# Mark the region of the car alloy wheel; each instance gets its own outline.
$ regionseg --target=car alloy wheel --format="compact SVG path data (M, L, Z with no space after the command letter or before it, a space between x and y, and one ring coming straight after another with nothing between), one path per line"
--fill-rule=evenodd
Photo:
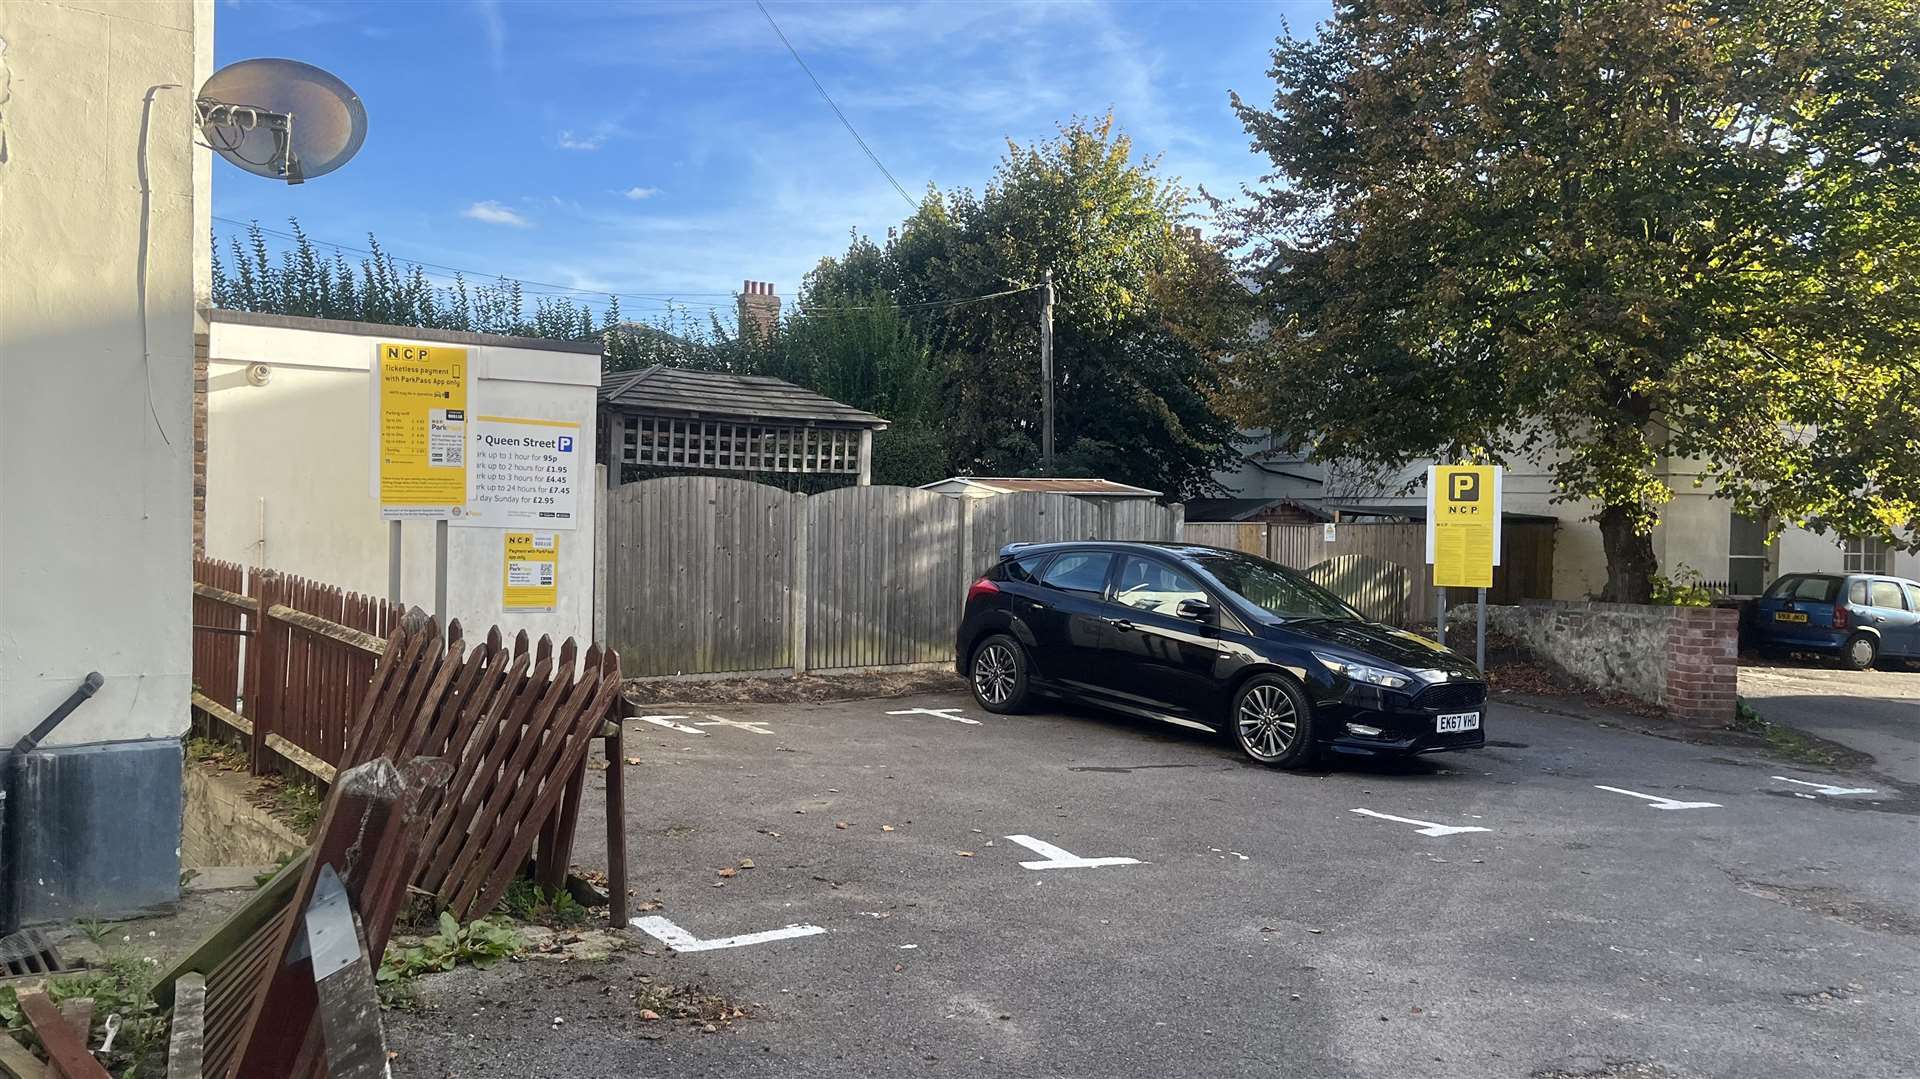
M1244 693L1235 720L1240 743L1249 754L1262 761L1273 761L1283 757L1298 735L1298 713L1290 696L1277 684L1261 684Z
M1002 643L993 642L982 648L975 658L973 668L973 683L976 694L983 703L990 706L1005 706L1013 696L1017 675L1016 661L1010 647Z

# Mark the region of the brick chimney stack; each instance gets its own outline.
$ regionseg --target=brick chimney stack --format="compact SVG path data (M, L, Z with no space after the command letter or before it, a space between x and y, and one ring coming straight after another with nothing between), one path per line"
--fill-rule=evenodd
M781 304L780 298L775 294L773 284L768 282L745 280L743 292L739 296L739 316L741 332L745 333L748 326L752 325L763 340L771 338L778 326Z

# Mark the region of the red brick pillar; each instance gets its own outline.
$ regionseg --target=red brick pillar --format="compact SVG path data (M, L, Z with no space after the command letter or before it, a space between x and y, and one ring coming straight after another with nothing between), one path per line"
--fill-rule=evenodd
M1673 608L1668 624L1667 671L1662 703L1675 720L1694 725L1716 727L1728 725L1734 717L1737 695L1737 663L1738 611L1720 608Z

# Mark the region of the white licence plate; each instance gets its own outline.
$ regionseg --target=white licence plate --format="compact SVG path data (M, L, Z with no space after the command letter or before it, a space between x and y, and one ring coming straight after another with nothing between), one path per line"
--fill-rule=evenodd
M1480 712L1457 713L1436 715L1436 733L1452 733L1480 729Z

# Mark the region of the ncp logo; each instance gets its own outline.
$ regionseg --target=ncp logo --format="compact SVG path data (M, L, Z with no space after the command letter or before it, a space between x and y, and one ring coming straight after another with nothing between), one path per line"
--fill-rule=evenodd
M1479 472L1449 472L1449 500L1457 502L1477 502L1480 498L1480 484L1481 478Z

